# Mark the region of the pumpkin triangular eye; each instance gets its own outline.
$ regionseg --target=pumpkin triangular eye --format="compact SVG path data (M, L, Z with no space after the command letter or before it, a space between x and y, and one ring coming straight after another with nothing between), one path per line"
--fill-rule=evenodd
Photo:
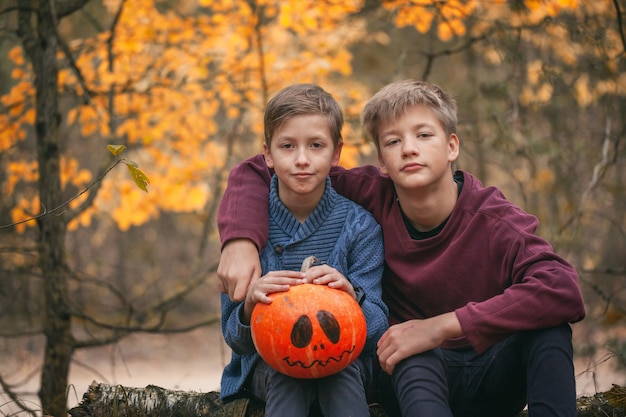
M313 333L312 323L308 316L302 314L295 323L292 329L291 336L291 341L294 346L298 348L303 348L307 346L311 341Z
M330 341L334 344L338 343L340 339L340 328L339 324L337 320L332 313L324 310L319 310L316 315L322 329Z

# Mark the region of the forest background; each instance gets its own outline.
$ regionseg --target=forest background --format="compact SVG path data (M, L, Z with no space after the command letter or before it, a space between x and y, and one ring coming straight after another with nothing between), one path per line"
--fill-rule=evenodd
M229 353L215 349L221 345L216 269L221 248L214 217L232 165L262 150L262 111L269 96L289 83L310 82L321 85L341 101L346 117L342 166L376 163L375 148L365 141L357 119L365 101L382 86L396 79L415 78L439 83L456 97L459 105L460 168L474 173L487 185L499 186L510 199L540 219L539 233L578 269L589 316L574 327L578 377L590 377L592 390L625 383L626 349L626 169L624 152L626 95L626 37L624 0L220 0L0 0L0 415L18 414L63 416L72 389L76 400L87 386L72 387L75 370L101 382L114 361L129 369L131 353L153 359L151 376L168 367L158 354L182 348L219 357L214 368L202 370L218 377ZM171 374L152 382L170 389ZM202 329L203 338L184 338ZM161 339L142 338L136 335L158 335ZM197 386L206 392L218 386Z

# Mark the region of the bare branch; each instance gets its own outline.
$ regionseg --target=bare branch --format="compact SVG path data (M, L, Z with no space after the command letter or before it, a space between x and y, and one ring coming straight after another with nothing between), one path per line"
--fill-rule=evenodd
M0 386L5 393L22 411L29 413L32 417L36 416L36 410L29 408L20 398L18 394L13 391L13 386L9 384L3 379L0 373Z
M36 13L37 11L35 8L23 5L20 5L16 6L9 6L1 10L0 11L0 15L7 14L13 12L22 10L25 11L32 13Z
M124 4L127 0L122 0L112 22L110 30L110 35L106 42L108 46L107 50L109 57L109 71L114 71L113 64L113 55L112 51L113 43L115 38L116 30L117 25L122 12L124 9Z
M60 18L66 17L67 16L84 7L90 0L56 0L56 10L53 10L53 13Z
M560 228L560 233L568 227L578 219L579 219L583 212L586 203L592 191L596 189L603 179L606 174L608 167L616 163L617 156L617 152L614 152L612 157L610 152L612 143L611 136L611 119L607 118L605 126L605 133L602 147L601 158L599 162L594 167L591 179L589 183L581 195L578 208L572 217ZM617 143L612 145L617 146Z
M202 327L211 326L219 322L220 317L215 317L187 326L169 329L163 327L168 313L173 307L181 302L190 293L203 283L207 274L213 272L217 269L217 265L213 265L203 271L199 271L194 274L192 280L189 285L146 310L142 314L147 317L158 316L160 320L155 324L150 326L138 325L134 326L130 325L133 318L133 312L130 308L126 320L126 325L103 323L86 314L75 312L72 314L74 318L81 319L99 328L99 329L112 331L114 334L108 337L102 338L96 337L92 340L76 342L75 348L79 348L100 346L116 342L131 333L157 333L161 334L182 333L188 332Z
M206 276L211 272L215 272L217 269L217 263L203 271L197 271L191 275L191 282L182 289L148 309L149 312L155 312L167 309L179 303L189 294L205 282Z
M67 206L73 201L88 191L98 183L116 166L122 162L126 162L124 158L119 159L102 174L97 178L93 181L81 191L62 204L50 210L48 210L42 203L43 212L38 215L29 218L18 222L0 226L0 230L11 227L31 221L36 220L49 215L61 215L67 212L59 212L59 210ZM68 218L73 218L73 215Z
M72 220L89 207L91 207L98 194L97 191L101 188L102 182L101 180L113 169L115 165L116 165L123 161L120 159L112 166L101 171L96 180L89 184L88 188L90 192L85 200L81 204L76 207L65 212L66 217L68 222ZM78 195L73 198L74 199L83 194L87 191L87 187Z
M31 14L38 12L35 10L19 7L18 12L18 28L17 32L19 37L22 39L22 43L25 51L33 61L36 54L36 45L37 41L34 30L31 25Z
M132 333L170 334L186 333L204 327L212 326L220 322L221 318L218 316L183 327L177 328L162 328L164 319L160 321L158 325L150 327L134 326L124 327L97 322L92 318L84 315L82 318L102 328L106 328L116 332L115 335L104 338L97 338L85 341L79 341L74 344L75 349L102 346L117 342L126 336ZM162 317L165 317L165 312Z
M16 338L25 337L38 336L42 334L43 330L44 329L34 329L36 330L23 331L19 332L5 333L0 333L0 337L5 338Z
M607 310L610 304L614 309L619 312L626 317L626 308L621 306L621 303L615 301L614 294L609 293L601 288L594 282L581 276L579 277L581 282L590 287L606 304L606 308Z
M71 68L83 90L82 96L84 104L91 104L91 98L92 94L87 85L85 80L74 59L68 45L58 31L59 22L57 18L57 12L55 6L55 0L49 0L53 23L52 28L54 29L54 33L60 47L67 59ZM90 0L77 0L76 3L85 3ZM59 2L59 4L70 3L68 0L64 2ZM78 6L82 8L82 5Z
M624 29L622 18L622 12L618 0L613 0L613 3L615 7L616 11L616 16L618 28L618 31L620 34L621 39L623 48L622 54L626 54L626 35Z

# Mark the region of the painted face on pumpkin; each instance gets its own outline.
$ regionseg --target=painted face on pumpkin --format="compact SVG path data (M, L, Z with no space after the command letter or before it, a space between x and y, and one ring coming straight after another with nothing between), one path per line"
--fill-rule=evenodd
M310 368L316 366L327 366L330 362L341 363L344 357L354 352L356 345L343 345L345 349L340 353L333 347L340 342L341 334L341 328L339 322L330 312L323 310L319 310L315 315L315 320L311 320L308 315L301 315L294 324L291 334L291 342L294 347L301 349L308 349L314 352L314 359L308 363L302 361L310 358L310 355L299 355L297 350L292 351L292 355L283 358L289 367L295 367ZM339 353L339 356L323 356L332 352Z
M251 317L252 338L259 354L269 365L279 372L297 378L319 378L340 372L358 357L364 347L367 330L364 316L358 303L347 292L330 288L325 285L301 284L290 288L289 291L272 294L272 304L256 304Z

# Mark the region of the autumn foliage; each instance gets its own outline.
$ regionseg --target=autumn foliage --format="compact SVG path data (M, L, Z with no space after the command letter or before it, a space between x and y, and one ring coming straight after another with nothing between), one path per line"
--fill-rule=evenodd
M369 34L365 17L360 13L364 1L219 1L200 0L196 8L189 4L187 13L161 9L151 0L103 1L111 27L90 38L76 38L68 41L72 57L59 50L59 88L63 96L71 99L62 116L67 130L78 133L86 144L96 139L126 143L133 157L150 170L151 191L147 196L137 190L118 172L106 179L93 206L70 224L70 229L89 224L92 215L108 212L123 231L157 217L160 211L186 212L200 210L213 198L212 188L223 186L207 180L229 167L231 155L248 155L260 150L261 112L269 95L287 82L314 82L324 85L342 101L350 121L343 135L348 139L341 162L349 167L357 164L361 155L372 151L359 139L358 112L369 93L368 87L351 79L354 64L350 47L357 42L386 43L384 34ZM587 54L619 56L623 49L616 31L607 32L608 43L589 50L571 41L572 34L562 25L549 23L557 16L596 15L610 13L611 3L564 0L506 2L405 0L383 1L382 10L388 12L398 27L413 27L420 33L434 32L441 41L492 36L498 31L518 29L530 44L554 51L556 62L527 61L526 83L518 98L525 106L550 102L553 90L549 76L569 77L579 105L584 106L606 94L626 94L625 74L595 80L584 74L572 74L569 68ZM18 222L39 211L38 196L25 186L37 180L37 168L33 160L12 151L19 142L25 140L34 123L32 70L18 45L9 50L8 58L13 64L11 90L0 99L5 111L0 115L0 151L8 155L2 192L14 196L9 200L13 221ZM94 179L91 167L82 167L69 151L63 161L62 182L75 191ZM504 59L494 42L476 46L483 59L496 63ZM546 24L550 40L521 29Z

